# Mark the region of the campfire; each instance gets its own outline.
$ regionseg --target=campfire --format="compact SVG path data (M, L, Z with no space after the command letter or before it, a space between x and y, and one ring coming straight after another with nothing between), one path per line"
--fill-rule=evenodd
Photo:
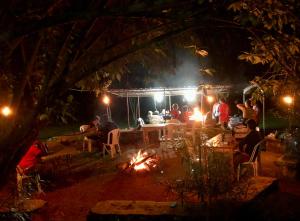
M123 171L128 172L137 171L135 172L150 171L154 169L157 168L159 160L159 158L155 152L154 153L146 152L148 151L139 150L137 154L136 154L131 158L129 164L128 162L119 164L118 167L120 169Z

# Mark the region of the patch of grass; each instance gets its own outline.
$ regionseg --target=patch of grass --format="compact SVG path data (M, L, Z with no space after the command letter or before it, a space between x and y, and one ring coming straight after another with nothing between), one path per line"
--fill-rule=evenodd
M58 125L54 125L46 127L41 130L39 135L39 139L43 140L48 139L48 138L62 135L71 134L77 132L79 132L79 128L81 124L77 123L79 124Z

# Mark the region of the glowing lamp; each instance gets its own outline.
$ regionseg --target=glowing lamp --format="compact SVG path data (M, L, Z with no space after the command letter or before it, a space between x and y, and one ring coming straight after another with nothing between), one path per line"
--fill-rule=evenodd
M197 122L203 122L205 121L205 117L200 111L198 108L194 108L194 111L192 116L190 116L190 120L193 120Z
M196 92L194 91L188 91L190 92L186 92L184 95L184 97L188 102L192 102L196 100Z
M210 104L211 103L214 101L214 97L210 96L207 96L207 100Z
M293 103L293 98L291 96L287 95L288 96L283 97L283 101L287 104L289 105Z
M154 96L154 100L159 103L161 103L163 101L163 97L164 97L162 93L156 93Z
M10 114L11 116L12 111L11 110L8 106L6 106L2 108L1 112L3 116L8 117Z
M105 95L103 98L103 100L102 100L104 104L109 105L110 101L109 97Z

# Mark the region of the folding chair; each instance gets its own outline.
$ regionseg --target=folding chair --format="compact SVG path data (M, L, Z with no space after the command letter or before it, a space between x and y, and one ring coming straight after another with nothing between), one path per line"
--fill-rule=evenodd
M266 139L263 139L255 145L251 154L249 161L242 163L239 164L237 170L237 179L238 183L241 175L241 168L244 167L252 166L253 170L254 177L258 175L258 165L260 162L260 147L265 140Z
M116 150L120 155L121 153L121 151L119 143L120 134L120 130L118 129L114 129L108 133L108 136L107 143L102 143L103 149L103 157L104 157L106 152L110 154L112 159L113 158L114 158L115 153L116 155Z
M36 185L37 193L39 194L44 193L42 189L40 181L41 181L40 176L37 170L36 169L32 169L32 171L30 174L26 175L23 170L19 167L17 166L16 170L17 174L17 187L18 197L21 198L27 197L26 191L24 187L25 187L25 183L30 184L34 183Z

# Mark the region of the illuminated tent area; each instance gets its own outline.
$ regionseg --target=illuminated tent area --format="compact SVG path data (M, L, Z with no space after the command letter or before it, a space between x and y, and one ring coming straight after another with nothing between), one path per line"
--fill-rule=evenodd
M197 87L196 86L176 88L152 88L130 89L111 89L106 92L116 96L126 98L127 100L127 112L128 128L130 128L130 109L133 114L134 122L138 118L140 118L140 98L147 97L153 97L155 106L156 109L156 102L160 102L164 100L168 103L169 109L171 109L171 96L184 96L188 99L199 97L202 110L203 101L204 97L212 95L229 94L231 87L231 85L214 85L202 84Z

